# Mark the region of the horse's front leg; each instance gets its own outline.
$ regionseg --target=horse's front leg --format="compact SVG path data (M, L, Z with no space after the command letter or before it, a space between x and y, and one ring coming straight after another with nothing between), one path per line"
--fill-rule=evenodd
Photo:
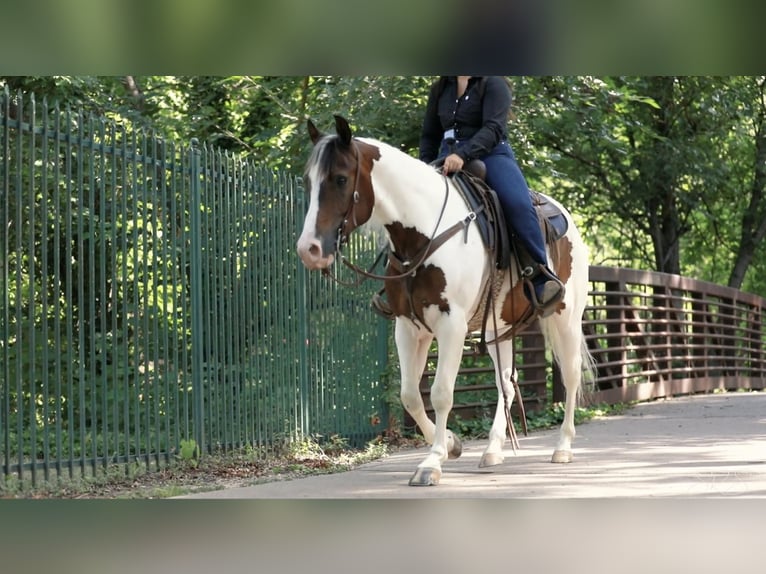
M438 484L442 474L441 465L447 458L457 458L462 450L462 446L457 436L447 429L447 420L453 404L453 395L456 378L460 365L465 337L465 324L461 328L454 327L449 329L442 329L446 332L438 336L438 361L434 381L431 388L431 401L435 414L435 423L433 429L433 439L431 449L424 461L420 464L408 483L413 486L429 486Z
M434 335L423 329L418 330L408 319L401 318L396 320L395 329L395 340L400 366L401 381L400 396L403 408L408 412L420 429L427 443L432 445L434 434L434 424L427 416L420 390L420 382L426 363L429 349Z
M429 445L433 445L435 433L435 424L428 418L420 389L420 382L426 363L433 335L424 329L418 329L408 320L402 319L396 321L395 334L395 340L400 363L401 379L401 388L400 397L403 406L415 422ZM449 458L458 458L462 452L462 444L454 433L448 432Z

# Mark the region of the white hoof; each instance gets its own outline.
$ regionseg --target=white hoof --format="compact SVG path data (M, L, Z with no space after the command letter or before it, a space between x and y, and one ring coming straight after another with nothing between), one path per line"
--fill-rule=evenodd
M439 484L441 473L441 469L431 468L418 468L410 479L408 484L411 486L435 486Z
M448 455L448 459L456 459L460 457L462 453L462 442L454 432L452 435L453 443L453 447L449 450Z
M551 461L553 463L571 463L573 459L573 455L571 450L555 450L552 456Z
M499 453L485 453L482 457L479 464L479 468L483 468L488 467L495 466L503 463L504 459L503 455Z

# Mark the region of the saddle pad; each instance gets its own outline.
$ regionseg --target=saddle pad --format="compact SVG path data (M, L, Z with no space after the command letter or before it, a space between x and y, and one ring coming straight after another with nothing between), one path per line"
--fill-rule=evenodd
M487 186L486 182L469 173L459 172L454 178L458 188L471 209L477 213L476 223L483 241L488 250L495 254L496 268L501 269L506 269L510 266L511 250L509 231L503 214L502 208L495 192ZM552 244L563 236L568 228L568 221L558 207L552 202L548 196L538 192L530 191L532 202L538 214L542 230L547 243Z

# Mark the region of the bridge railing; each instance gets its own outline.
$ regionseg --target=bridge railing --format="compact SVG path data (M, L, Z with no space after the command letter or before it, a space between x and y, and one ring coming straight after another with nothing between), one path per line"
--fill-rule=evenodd
M590 302L585 314L584 328L589 346L598 366L597 379L587 396L589 401L612 403L723 389L763 388L766 384L766 333L762 316L766 299L757 295L691 278L655 272L594 266L590 271L591 285Z
M612 404L723 389L758 389L766 387L766 329L763 318L766 301L763 297L712 283L670 274L622 268L591 266L589 302L584 314L583 328L588 346L596 364L596 378L584 385L583 404ZM518 337L516 357L521 391L527 412L538 411L565 398L565 392L536 323ZM491 363L488 357L477 355L473 348L466 347L457 382L453 415L466 420L492 416L497 395ZM430 410L429 391L435 367L435 353L421 381L421 391ZM413 422L405 417L407 425Z

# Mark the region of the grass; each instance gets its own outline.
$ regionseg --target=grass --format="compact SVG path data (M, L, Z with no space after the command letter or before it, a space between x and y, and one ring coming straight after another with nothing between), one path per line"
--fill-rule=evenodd
M188 445L174 462L162 468L150 468L137 464L127 468L123 465L113 465L92 476L64 476L34 485L28 477L20 479L14 475L0 483L0 498L82 498L143 499L166 498L191 493L297 478L311 475L341 472L387 455L392 445L382 440L371 441L362 449L350 448L344 438L333 436L326 440L321 437L312 437L299 441L284 442L269 451L250 447L224 453L216 453L200 457L195 445Z
M278 440L270 450L249 447L234 451L216 453L202 456L193 441L183 445L175 461L161 468L151 467L137 463L129 466L115 465L99 470L94 476L63 476L33 486L29 478L20 479L14 475L0 483L0 498L66 498L152 499L173 497L191 493L245 486L280 480L288 480L314 475L344 472L364 463L387 456L392 450L426 445L421 436L404 437L395 431L368 443L363 449L352 449L343 437L335 435L328 437L315 436L299 440ZM528 414L527 423L530 431L557 427L563 421L564 403L554 403L541 412ZM456 416L452 427L464 440L487 438L491 422L491 415L468 421ZM575 412L575 425L598 417L620 414L631 406L626 404L578 407ZM521 431L518 421L514 421L517 429Z
M549 429L560 426L564 418L564 403L558 402L550 405L541 411L527 414L527 427L529 431ZM456 431L465 439L478 439L487 438L492 422L492 414L479 419L465 420L456 415L455 420ZM632 405L625 403L612 405L602 404L586 407L575 407L575 425L600 417L621 414ZM513 420L517 432L521 432L521 426L518 420Z

